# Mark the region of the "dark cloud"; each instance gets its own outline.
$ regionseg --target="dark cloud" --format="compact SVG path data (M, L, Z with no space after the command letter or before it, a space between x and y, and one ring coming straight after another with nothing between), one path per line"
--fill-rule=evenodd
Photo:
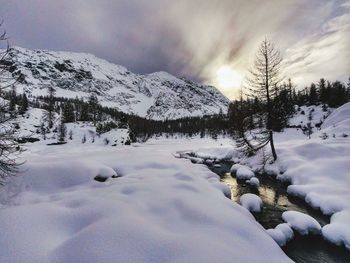
M266 36L272 38L285 54L288 73L297 79L300 85L304 85L301 66L307 67L307 80L320 77L327 73L328 78L344 78L349 71L350 54L335 40L346 42L349 37L349 22L347 18L349 11L349 1L341 0L295 0L291 1L271 0L179 0L175 1L159 0L24 0L0 0L0 15L5 21L5 25L10 36L12 44L30 48L89 52L115 63L123 65L136 72L143 73L164 70L176 75L188 77L208 83L216 84L216 70L223 65L230 65L243 75L253 58L257 45ZM327 53L338 57L335 48L345 53L341 58L345 62L337 62L336 71L324 67L316 61L322 56L322 60L335 65L335 57L327 57ZM229 90L223 90L228 95L234 94ZM322 52L315 52L315 48L322 49Z

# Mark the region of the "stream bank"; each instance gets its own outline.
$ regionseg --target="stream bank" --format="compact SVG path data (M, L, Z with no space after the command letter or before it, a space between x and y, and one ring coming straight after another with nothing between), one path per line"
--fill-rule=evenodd
M253 213L254 217L265 229L274 228L279 224L285 222L281 219L284 211L298 211L311 216L319 222L322 227L330 222L330 217L322 214L319 210L315 210L302 200L298 198L287 195L287 185L267 175L257 175L260 182L260 186L255 188L243 182L239 181L233 176L229 172L233 162L221 162L215 165L207 164L209 169L220 176L222 182L226 183L231 188L231 201L238 203L241 195L248 193L259 195L263 202L263 209L261 213ZM350 252L344 247L338 247L324 240L321 235L314 235L302 236L296 233L294 238L290 241L282 248L287 255L293 260L298 263L316 263L325 262L330 263L335 262L343 263L350 262Z

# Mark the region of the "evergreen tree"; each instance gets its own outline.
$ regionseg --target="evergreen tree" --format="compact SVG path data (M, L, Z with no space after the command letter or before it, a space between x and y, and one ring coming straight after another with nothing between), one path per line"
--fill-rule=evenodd
M47 110L44 115L45 120L48 122L48 127L50 130L53 126L54 119L55 101L55 90L52 86L48 87L49 98L48 103Z
M347 102L347 98L346 89L345 85L339 81L335 81L332 85L330 96L329 106L332 107L338 107L342 105Z
M25 92L22 96L21 101L19 112L20 114L24 114L28 109L28 100L26 95Z
M81 106L80 116L79 120L82 121L88 121L89 119L89 105L84 103Z
M293 106L297 103L296 100L297 95L296 91L296 87L293 83L290 77L288 80L288 83L286 88L288 89L289 99L290 103L294 105Z
M13 85L10 95L9 110L13 117L14 116L16 115L16 108L17 98L16 89L14 85Z
M41 122L40 128L40 132L44 140L46 140L46 129L44 123L45 122Z
M312 105L316 105L318 100L318 96L316 86L313 82L310 87L309 96L309 104Z
M59 125L58 128L58 141L61 143L65 142L67 131L64 121L64 120L62 117Z
M98 99L96 95L95 94L91 94L89 98L89 113L90 111L91 118L95 126L96 126L97 117L98 113Z
M317 86L318 86L319 98L320 102L324 104L328 103L328 99L329 100L327 92L326 83L325 79L321 78Z
M65 123L68 123L75 122L75 116L74 109L73 105L69 102L65 102L63 108L63 118Z
M272 129L275 131L281 131L287 126L288 120L294 112L294 106L293 101L289 98L291 97L289 88L285 87L284 87L282 88L281 88L279 93L273 100L273 112L274 112L272 116L273 120L272 125Z

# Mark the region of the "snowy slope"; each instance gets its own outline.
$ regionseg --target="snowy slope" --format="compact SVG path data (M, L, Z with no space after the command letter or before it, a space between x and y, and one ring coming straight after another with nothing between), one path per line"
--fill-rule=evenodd
M315 106L317 105L312 105L310 106L305 106L297 107L296 105L296 113L289 119L288 124L291 126L302 126L300 127L306 126L309 122L313 128L317 125L320 125L325 119L334 109L332 108L328 108L328 109L324 111L321 105Z
M84 137L86 140L86 144L104 145L117 146L123 145L130 140L128 129L113 129L108 132L98 134L95 127L92 122L77 122L73 123L65 123L67 132L66 139L67 144L81 145ZM54 126L51 130L47 131L44 138L40 131L45 110L36 108L29 108L27 112L23 116L19 115L16 119L11 121L17 129L15 135L18 138L29 138L42 140L39 144L45 147L48 144L57 142L58 138L58 133L54 132L59 124L60 120L57 114L54 122Z
M47 95L47 89L50 85L56 89L56 96L75 98L76 96L86 98L93 92L97 95L102 105L116 108L124 112L154 119L173 119L183 117L208 115L219 113L220 108L223 112L227 111L229 100L214 87L201 85L187 80L177 78L165 72L158 72L146 75L133 74L124 67L110 63L91 54L37 50L32 50L16 47L11 49L10 53L7 59L9 64L11 73L15 76L21 76L20 81L17 88L19 92L25 92L30 96Z

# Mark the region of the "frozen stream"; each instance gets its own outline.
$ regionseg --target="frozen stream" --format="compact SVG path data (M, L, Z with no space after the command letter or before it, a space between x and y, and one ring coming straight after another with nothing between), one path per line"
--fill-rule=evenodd
M228 162L222 162L220 167L209 165L209 169L219 175L222 181L226 183L231 188L231 198L233 202L239 202L240 196L246 193L253 193L260 196L263 202L263 209L262 213L254 215L257 221L266 229L273 228L283 222L282 217L282 213L288 210L298 211L309 215L316 219L322 226L329 223L329 217L324 215L318 211L311 208L304 202L299 199L289 197L286 192L287 186L268 176L259 176L260 186L257 190L243 182L239 182L229 173L232 163ZM350 252L344 248L335 246L323 240L322 236L301 236L296 234L293 240L288 243L283 249L288 256L296 262L308 263L321 262L350 262Z

